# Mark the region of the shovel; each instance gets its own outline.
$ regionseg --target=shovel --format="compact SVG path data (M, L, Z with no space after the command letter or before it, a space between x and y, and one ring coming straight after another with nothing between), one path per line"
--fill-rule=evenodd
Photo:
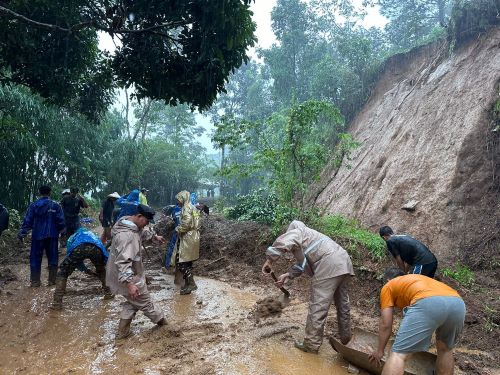
M290 300L290 292L286 289L283 287L278 288L283 292L283 295L280 295L279 300L282 304L283 306L287 306L289 304ZM279 280L277 278L276 276L272 270L271 269L270 274L271 276L275 282Z

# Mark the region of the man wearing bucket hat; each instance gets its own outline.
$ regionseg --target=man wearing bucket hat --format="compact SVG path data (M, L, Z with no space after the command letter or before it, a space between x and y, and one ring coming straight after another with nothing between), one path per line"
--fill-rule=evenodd
M114 193L109 194L102 204L101 211L100 209L99 219L103 228L103 231L101 237L101 241L104 245L111 237L111 227L113 222L113 218L114 202L121 196L116 192L112 192Z
M122 217L116 222L111 231L112 239L106 270L106 283L113 294L120 294L126 298L121 314L116 339L122 339L130 336L130 325L137 311L141 310L152 322L158 325L167 324L163 313L153 302L147 287L141 251L143 242L152 239L162 243L166 242L163 237L155 235L153 231L145 228L154 217L155 211L148 206L139 204L135 215Z

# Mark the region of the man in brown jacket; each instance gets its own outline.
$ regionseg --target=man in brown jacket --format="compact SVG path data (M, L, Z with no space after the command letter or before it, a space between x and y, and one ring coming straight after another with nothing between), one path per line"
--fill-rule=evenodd
M163 237L155 235L153 231L144 229L154 217L155 211L147 206L139 204L136 215L123 217L112 227L112 240L106 272L106 283L113 294L122 294L126 299L122 310L116 339L122 339L130 336L130 323L139 309L156 324L161 325L166 324L163 312L154 305L151 296L148 291L141 254L142 242L153 239L161 243L166 243Z
M306 352L317 353L322 342L325 323L331 303L334 302L337 310L338 329L342 343L347 344L351 338L350 313L348 290L348 284L350 279L354 274L352 263L348 253L340 246L328 237L308 227L300 221L293 221L285 233L277 238L271 247L267 248L266 255L267 259L262 268L264 274L270 274L272 263L286 252L291 252L298 262L286 273L279 276L275 286L282 287L287 280L296 278L304 273L312 277L309 309L306 324L304 341L295 341L295 347Z

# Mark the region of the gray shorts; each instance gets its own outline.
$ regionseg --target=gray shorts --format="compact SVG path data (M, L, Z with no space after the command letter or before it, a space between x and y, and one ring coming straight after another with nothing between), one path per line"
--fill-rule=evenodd
M412 353L416 352L427 351L430 345L433 332L435 331L437 340L444 342L450 350L454 347L463 328L466 308L462 299L458 297L448 296L437 296L424 298L419 300L414 304L404 309L404 316L392 347L392 352L403 353Z

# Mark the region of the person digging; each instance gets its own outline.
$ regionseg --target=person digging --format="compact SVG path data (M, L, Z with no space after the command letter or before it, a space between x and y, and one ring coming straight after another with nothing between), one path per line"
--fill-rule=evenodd
M111 299L114 297L110 290L106 285L106 274L105 267L108 257L108 253L105 247L99 239L96 234L85 228L80 228L67 240L67 253L63 261L60 265L56 280L56 287L54 292L53 301L50 308L54 310L61 310L63 306L63 298L66 291L67 281L68 277L77 269L90 275L97 276L101 282L104 295L104 299ZM95 267L95 273L86 268L84 261L85 259L89 259Z
M147 287L141 251L143 241L154 240L163 244L167 241L162 237L155 235L153 231L145 228L154 217L155 211L148 206L139 204L135 215L121 217L112 228L112 241L106 269L106 284L113 294L120 294L125 297L126 301L123 305L117 333L115 339L124 339L130 335L130 325L137 311L141 311L154 323L160 326L167 324L163 312L154 304Z
M394 308L403 309L404 315L402 320L389 356L383 368L382 375L403 375L405 371L405 364L410 357L414 353L427 351L431 343L431 339L434 332L436 333L436 343L437 355L435 375L451 375L454 371L454 364L453 349L463 329L466 310L464 302L458 293L453 289L445 284L426 276L413 274L405 275L403 271L396 268L390 268L385 272L384 279L387 281L380 293L380 313L378 347L370 356L370 360L380 366L384 351L392 332Z
M348 284L350 279L354 274L352 263L348 254L342 247L325 235L310 228L300 221L292 221L285 233L277 238L272 245L266 251L266 260L262 267L262 272L266 275L270 275L273 262L286 252L292 253L298 263L292 266L288 272L279 276L275 284L280 289L286 281L300 276L304 273L312 277L309 310L306 322L304 341L295 341L295 347L305 352L317 354L322 343L324 328L330 306L334 301L337 312L338 329L341 341L345 346L351 339L350 310L348 291Z

